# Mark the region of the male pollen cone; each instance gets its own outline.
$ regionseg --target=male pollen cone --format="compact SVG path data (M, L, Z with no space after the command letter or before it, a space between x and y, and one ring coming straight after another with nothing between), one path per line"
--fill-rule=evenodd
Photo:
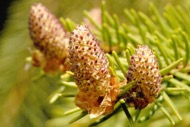
M90 115L91 118L97 117L103 114L110 113L113 109L113 107L117 97L117 91L118 87L114 86L118 84L112 84L111 81L111 76L109 72L109 64L104 53L96 39L94 35L93 36L88 28L89 27L81 26L77 26L73 31L70 38L70 42L69 51L70 55L71 71L75 73L74 74L75 81L79 89L79 91L76 96L75 101L76 105L82 109L87 110Z
M152 51L148 46L144 45L143 46L139 46L135 51L135 54L131 56L130 63L126 77L127 79L127 83L132 82L130 81L135 81L135 83L129 91L124 96L125 99L127 104L133 106L135 106L136 109L142 109L146 107L149 103L153 102L158 95L160 91L161 85L161 75L159 74L158 63L156 58Z
M68 55L69 57L68 48L68 42L69 40L67 36L68 36L66 32L63 27L59 21L45 6L40 3L35 3L37 4L32 5L30 10L29 19L29 30L31 38L33 41L34 45L41 53L40 55L38 51L33 53L33 58L37 65L42 66L43 69L47 72L54 72L60 69L64 71L68 69ZM42 55L42 53L45 58L45 61L42 60L44 59L40 59ZM41 63L46 63L44 64L39 64ZM33 64L36 65L35 63Z

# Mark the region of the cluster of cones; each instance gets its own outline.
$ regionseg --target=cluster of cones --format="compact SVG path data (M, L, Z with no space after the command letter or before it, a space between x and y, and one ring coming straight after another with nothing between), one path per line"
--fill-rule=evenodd
M97 117L103 114L107 114L113 111L115 103L117 102L119 93L119 84L118 79L110 74L109 69L109 63L106 57L104 52L101 48L99 43L96 39L96 37L92 34L87 26L78 25L73 31L72 33L67 32L59 21L43 4L37 3L32 6L30 11L29 20L29 27L30 35L34 45L35 49L32 56L34 66L41 67L47 73L55 73L58 71L64 72L69 70L74 73L74 78L79 90L75 98L75 102L77 106L84 110L87 110L91 118ZM137 109L141 109L145 107L150 103L154 101L160 90L161 77L159 73L158 64L156 59L154 55L151 50L146 46L141 46L136 49L135 54L131 58L129 69L126 75L127 83L131 81L135 81L135 83L132 87L123 97L126 101L126 103L133 106Z

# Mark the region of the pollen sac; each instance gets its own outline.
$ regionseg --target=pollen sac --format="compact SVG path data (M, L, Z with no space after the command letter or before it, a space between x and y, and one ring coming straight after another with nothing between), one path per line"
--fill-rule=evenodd
M127 104L131 106L135 106L136 109L142 109L146 107L149 103L153 102L158 95L161 87L161 76L159 73L158 64L157 60L152 51L148 46L144 45L143 46L139 46L135 51L135 54L131 56L130 63L126 77L127 79L127 83L132 82L130 81L135 81L135 83L129 91L124 96L125 99Z
M117 93L118 86L117 88L117 83L114 83L115 80L111 76L109 72L109 64L103 51L100 47L95 37L91 34L89 29L87 28L89 27L81 26L77 26L72 33L70 39L69 51L70 55L70 63L71 63L70 67L74 74L75 81L79 89L79 91L76 96L75 101L76 105L81 108L81 109L86 110L89 112L91 118L97 117L103 114L110 113L113 109L114 103L117 97Z
M36 54L33 54L33 58L35 63L36 61L39 65L43 65L44 66L40 66L47 72L54 72L60 69L64 71L68 69L68 58L69 54L68 49L69 38L67 33L59 21L46 7L39 3L35 3L37 4L32 5L30 10L29 19L29 30L31 38L33 41L34 46L43 54L44 58L43 57L44 60L35 61L36 57L39 58ZM39 64L41 62L46 63L44 64Z

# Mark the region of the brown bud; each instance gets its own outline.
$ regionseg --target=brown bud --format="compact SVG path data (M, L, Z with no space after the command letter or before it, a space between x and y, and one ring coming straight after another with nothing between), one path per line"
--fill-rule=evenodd
M88 111L90 115L91 118L96 117L102 114L112 111L114 103L116 99L117 93L117 87L111 84L111 76L109 72L109 64L103 51L100 47L99 44L94 36L90 32L88 28L83 26L77 26L72 33L70 39L70 44L69 51L70 55L71 69L74 73L74 77L79 90L78 94L76 96L75 101L76 105L83 109Z
M60 66L66 66L69 64L65 61L69 61L67 59L69 54L68 51L68 40L67 34L63 27L59 21L46 7L39 3L35 3L31 8L29 18L29 27L30 35L33 41L34 45L44 56L46 60L45 63L47 63L43 66L44 70L48 72L48 71L53 72L60 68ZM54 61L55 62L50 62L50 61Z
M161 86L161 75L159 74L158 63L156 58L152 51L148 46L144 45L145 46L140 46L136 49L135 54L131 56L130 63L130 67L129 65L127 76L126 74L127 79L127 83L132 82L130 81L135 81L135 83L132 87L127 93L124 97L127 103L128 104L134 106L135 106L136 109L141 109L145 107L150 103L154 101L158 94L160 90Z

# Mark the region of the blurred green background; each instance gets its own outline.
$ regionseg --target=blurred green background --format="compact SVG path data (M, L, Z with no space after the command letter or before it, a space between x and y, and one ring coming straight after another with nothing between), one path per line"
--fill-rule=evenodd
M4 28L1 32L0 37L0 127L43 127L45 126L50 127L63 126L65 121L66 123L69 118L73 117L72 115L67 118L62 118L60 112L63 112L74 107L73 103L67 105L67 101L72 103L72 100L64 100L65 104L63 105L59 105L58 102L52 105L48 103L48 96L55 90L61 86L58 82L59 76L51 76L47 75L40 78L40 80L34 80L35 77L39 76L39 69L33 68L27 69L26 57L30 56L30 49L32 46L32 42L30 39L28 29L28 18L30 7L34 2L40 2L47 6L57 17L70 18L75 22L79 24L83 21L84 17L83 10L89 10L96 7L100 7L101 3L101 0L55 0L43 0L39 1L35 0L14 0L8 10L8 18L5 23ZM185 0L118 0L106 0L106 4L108 11L112 14L116 13L122 21L124 17L123 8L132 8L136 10L141 11L148 13L148 7L150 2L154 3L161 13L166 5L170 4L175 5L180 5L185 7L189 7L189 1ZM79 127L85 126L89 117L80 122L72 125L72 126ZM123 121L126 120L126 117L122 118L115 118L113 122L118 119L118 127L121 126L119 121ZM58 119L51 119L56 118ZM60 100L62 102L64 101Z

